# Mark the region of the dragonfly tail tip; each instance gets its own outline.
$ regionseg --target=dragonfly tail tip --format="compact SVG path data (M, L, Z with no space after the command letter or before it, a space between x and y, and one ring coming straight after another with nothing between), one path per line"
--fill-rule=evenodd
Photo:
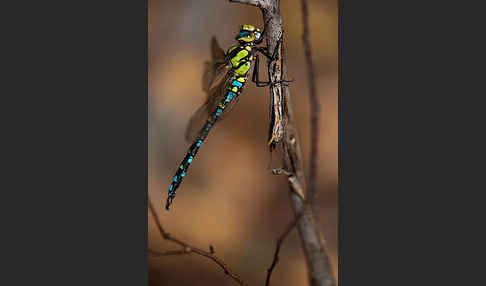
M172 199L170 196L167 200L165 208L168 212L170 210L170 206L172 201Z

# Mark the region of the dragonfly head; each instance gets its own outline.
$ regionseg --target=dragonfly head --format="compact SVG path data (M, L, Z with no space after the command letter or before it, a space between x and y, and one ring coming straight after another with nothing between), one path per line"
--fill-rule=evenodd
M251 25L245 24L241 26L240 32L236 35L235 39L240 42L246 43L250 43L261 42L262 33L259 29Z

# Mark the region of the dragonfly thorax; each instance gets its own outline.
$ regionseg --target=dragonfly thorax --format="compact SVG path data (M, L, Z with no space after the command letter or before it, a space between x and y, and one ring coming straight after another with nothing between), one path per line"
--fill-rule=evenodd
M236 45L228 50L228 53L232 67L233 72L238 75L243 76L247 74L251 66L251 62L253 61L253 54L252 47L248 45Z

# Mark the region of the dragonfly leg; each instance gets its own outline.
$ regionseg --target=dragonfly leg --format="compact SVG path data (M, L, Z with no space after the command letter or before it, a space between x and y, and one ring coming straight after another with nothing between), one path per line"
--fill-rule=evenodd
M272 87L278 84L285 84L295 81L293 80L282 80L274 82L266 81L260 81L259 74L259 56L257 55L255 55L255 64L253 69L252 80L257 86L258 87L265 87L269 85L273 86ZM270 68L267 68L268 72L270 73ZM270 74L269 77L270 79Z
M268 47L258 47L254 49L264 55L267 59L271 61L275 61L279 59L278 51L282 41L282 37L280 37L275 48L272 55L268 51Z
M272 83L270 82L268 82L260 81L259 76L259 57L256 53L255 58L255 64L253 69L252 80L257 86L258 87L265 87Z
M255 54L255 64L252 77L252 81L259 87L264 87L269 85L274 86L278 84L285 84L295 81L293 80L287 80L283 79L279 81L275 82L264 82L259 80L259 58L258 54ZM271 63L278 60L279 58L278 50L282 41L282 37L280 37L274 50L273 54L271 56L268 52L268 47L258 47L254 49L262 54L269 60L268 67L269 79L270 77L270 67Z
M252 80L257 86L258 87L265 87L269 85L273 86L272 87L278 84L284 84L289 83L295 81L293 80L281 80L276 82L264 81L260 81L259 74L259 56L257 55L255 55L255 64L253 69ZM270 70L268 67L268 71L270 74ZM270 75L269 73L269 77L270 79Z
M274 60L273 55L270 55L268 52L268 48L266 47L258 47L254 49L259 52L263 55L269 60L272 61Z

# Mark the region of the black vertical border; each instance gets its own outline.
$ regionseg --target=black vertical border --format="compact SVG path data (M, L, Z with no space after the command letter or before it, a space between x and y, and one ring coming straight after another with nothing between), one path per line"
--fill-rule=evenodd
M484 217L478 214L484 210L484 199L474 197L484 189L484 144L484 112L484 104L477 101L484 93L484 49L483 38L483 9L473 6L472 2L465 3L424 1L416 2L339 0L339 285L457 285L480 284L484 279L482 271L475 271L483 265L484 235L477 233L483 229Z
M9 128L2 128L2 143L7 143L1 160L9 169L2 177L2 246L2 258L6 266L0 278L0 285L148 285L146 247L147 247L148 101L148 24L148 1L87 1L27 1L2 3L1 12L7 30L2 39L2 46L8 49L1 66L7 71L2 84L3 116Z

